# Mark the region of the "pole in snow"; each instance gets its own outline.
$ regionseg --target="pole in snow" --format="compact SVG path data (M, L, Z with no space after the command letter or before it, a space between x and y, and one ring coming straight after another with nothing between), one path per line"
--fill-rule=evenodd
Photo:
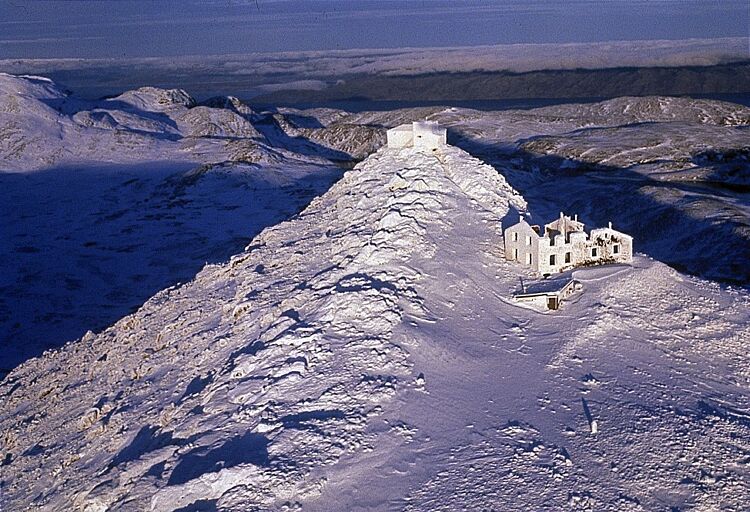
M598 427L597 420L593 418L587 402L583 396L581 399L584 412L589 425L591 434L595 436L598 432Z

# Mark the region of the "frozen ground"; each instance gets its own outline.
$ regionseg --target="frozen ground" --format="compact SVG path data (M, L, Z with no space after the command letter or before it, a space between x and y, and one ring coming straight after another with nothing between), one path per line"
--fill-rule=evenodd
M83 335L88 330L98 331L136 309L150 296L169 285L190 280L205 263L224 261L242 249L255 233L300 211L316 195L322 193L342 172L334 166L309 165L259 167L245 164L199 168L193 163L157 162L126 166L89 164L30 173L0 174L0 211L4 227L0 256L6 263L0 279L0 331L2 368L11 368L29 357Z
M680 272L655 259L645 243L633 264L574 271L585 290L556 313L544 313L515 306L508 297L530 273L502 259L501 221L528 210L538 219L584 191L594 197L611 169L596 168L596 180L569 171L557 177L525 143L530 137L562 136L597 118L597 112L565 112L489 113L444 109L349 115L337 111L280 112L262 147L279 147L285 135L300 145L317 144L350 154L343 126L363 124L374 131L410 117L430 115L452 125L451 139L495 165L491 167L452 145L434 154L381 148L317 197L298 215L266 228L226 263L217 258L187 283L158 292L138 310L105 329L19 365L0 385L1 504L11 510L392 510L747 510L750 491L750 355L750 296L747 289ZM204 192L190 199L199 211L215 196L219 205L257 196L233 195L226 184L246 183L248 172L272 172L269 162L250 167L236 162L209 169ZM298 161L278 170L277 179L308 169L332 169L332 164L298 148ZM152 254L174 255L157 242L143 245ZM540 193L545 178L558 185L558 195ZM369 139L360 128L352 128L361 149ZM732 127L735 145L745 144L742 128ZM664 109L640 115L663 123ZM746 213L748 204L741 194L729 196ZM189 240L195 235L184 225L175 235ZM563 169L582 161L565 156ZM141 226L135 212L122 217ZM618 122L610 111L598 118ZM84 221L75 232L90 233ZM675 109L688 116L690 104Z
M453 133L453 142L498 169L525 197L536 220L543 224L563 211L577 214L590 225L605 225L609 221L635 237L638 249L689 274L741 285L750 284L750 194L750 109L730 103L694 100L687 98L621 98L596 104L554 106L529 111L490 113L443 109L432 116L450 126Z
M83 335L88 330L99 331L134 310L156 292L176 283L189 281L204 264L225 261L264 228L296 214L342 175L342 162L351 158L349 154L312 141L279 125L280 117L258 114L236 100L221 98L209 102L212 107L192 106L193 100L183 92L143 89L101 102L84 102L62 93L54 84L39 78L23 79L0 74L0 214L2 218L0 256L4 262L0 283L0 377L24 360ZM363 153L353 136L343 143L355 156ZM326 130L311 128L307 132L325 140Z

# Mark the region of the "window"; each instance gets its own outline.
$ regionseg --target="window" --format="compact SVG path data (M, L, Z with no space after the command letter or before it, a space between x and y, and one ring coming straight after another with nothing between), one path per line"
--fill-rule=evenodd
M518 241L518 234L519 233L515 232L513 234L513 241Z
M518 249L516 249L518 248L514 249L514 260L517 261L518 261Z
M550 260L550 265L553 266L556 264L556 255L552 254L554 255L550 255L549 262Z
M532 245L532 241L531 236L527 236L526 239L526 244L528 245Z
M550 246L554 246L555 244L555 239L554 237L550 237Z
M591 252L591 256L593 257L597 257L598 255L598 249L596 248L592 248Z
M613 248L613 253L615 254L619 254L619 245L614 245Z
M565 263L571 263L571 252L566 252L565 255Z
M529 265L532 265L532 254L528 254L527 259Z

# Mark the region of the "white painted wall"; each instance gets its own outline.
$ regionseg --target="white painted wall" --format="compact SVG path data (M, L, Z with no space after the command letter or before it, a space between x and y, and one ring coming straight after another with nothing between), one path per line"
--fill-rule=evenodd
M542 274L552 274L562 272L579 266L612 263L631 263L633 255L632 237L608 227L595 229L588 234L583 231L569 232L567 239L562 233L551 238L547 235L539 236L525 220L521 219L520 223L506 229L504 233L505 259L523 264Z
M387 144L389 148L397 148L413 147L421 149L425 149L434 150L447 143L447 130L440 127L438 123L433 121L422 121L409 124L402 124L387 131Z
M414 142L414 147L425 149L435 149L447 143L447 130L440 128L437 122L424 121L424 122L413 122Z
M411 147L413 144L413 128L412 124L403 124L391 129L387 130L387 144L389 148L400 148Z
M506 260L513 261L538 269L538 242L539 237L537 233L524 219L520 219L519 223L506 229L504 233L504 243Z

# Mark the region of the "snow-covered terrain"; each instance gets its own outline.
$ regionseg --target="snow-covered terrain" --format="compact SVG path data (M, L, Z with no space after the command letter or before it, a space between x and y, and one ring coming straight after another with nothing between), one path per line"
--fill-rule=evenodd
M686 272L744 286L750 283L750 207L750 163L747 158L750 145L750 109L730 103L679 98L620 98L596 104L555 106L527 111L494 113L454 111L441 111L433 117L452 127L455 143L496 167L524 196L541 221L556 217L561 210L579 214L585 222L603 225L611 220L624 231L634 235L639 249Z
M24 360L84 334L88 330L100 330L136 309L155 292L176 283L189 281L205 263L225 261L264 228L297 213L342 175L342 163L363 153L383 136L367 126L368 137L358 145L356 136L343 141L327 135L341 127L304 129L316 142L295 134L289 136L279 124L284 117L258 114L234 98L216 98L199 107L185 92L145 88L98 102L85 102L68 95L46 79L0 76L0 215L3 219L0 257L4 261L0 284L0 375Z
M2 152L4 195L13 247L35 247L7 256L11 279L2 288L5 325L33 310L34 328L8 337L8 347L26 331L25 344L54 330L59 306L42 298L96 297L119 288L106 277L86 294L91 276L118 272L128 279L150 265L165 279L144 278L151 286L170 285L206 264L189 282L160 291L111 326L19 365L0 384L0 508L11 510L161 511L320 510L747 510L750 491L750 293L747 288L709 280L701 275L731 276L726 262L748 262L747 235L748 209L745 185L748 109L728 104L663 98L623 99L594 105L496 113L444 108L353 114L330 110L214 113L232 100L196 107L182 93L142 89L119 97L144 146L127 152L111 126L78 128L74 120L113 106L85 106L36 79L27 100L49 93L56 108L24 113L48 120L51 134L34 147ZM589 222L607 217L635 232L635 264L574 270L584 290L555 313L519 307L509 298L531 272L503 259L501 223L528 211L540 223L563 208ZM433 153L380 148L343 175L334 161L367 154L382 144L383 128L425 116L450 126L449 145ZM702 269L700 256L711 241L697 239L685 248L686 273L665 265L677 230L704 228L710 215L715 231L734 233L725 243L739 252L730 258L717 250L710 268ZM643 206L641 179L658 189L687 196L658 212ZM68 328L100 330L100 307L71 304ZM136 281L106 300L120 308L145 290ZM706 184L706 166L732 172L732 188ZM647 236L666 212L695 219ZM135 246L109 262L98 262L130 232ZM48 204L64 196L70 205L34 209L31 185ZM196 108L213 128L189 136ZM84 278L77 288L56 285L68 273ZM76 241L91 240L88 247L51 239L60 230ZM17 309L25 284L39 295ZM91 153L76 148L93 134L100 129ZM253 239L226 262L234 243ZM4 77L14 87L26 87L24 79ZM250 164L238 147L257 155ZM689 172L695 188L682 187Z

